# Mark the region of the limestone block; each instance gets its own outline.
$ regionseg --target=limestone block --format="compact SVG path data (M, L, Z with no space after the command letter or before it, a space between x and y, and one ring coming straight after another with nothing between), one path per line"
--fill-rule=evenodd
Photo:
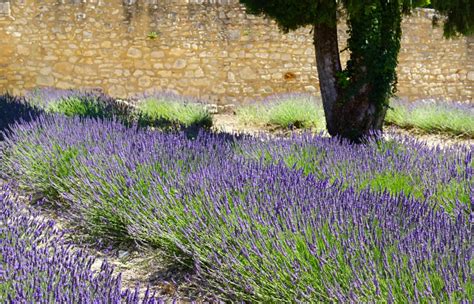
M135 47L132 47L128 49L127 54L128 57L137 59L138 58L142 58L143 55L141 50Z
M251 68L247 66L247 67L242 68L239 72L240 76L243 80L254 80L258 78L258 76L256 72Z
M309 92L314 93L318 91L316 87L311 85L303 87L305 88L305 91Z
M235 76L236 75L232 72L228 72L227 75L227 80L230 82L234 82L236 81Z
M162 51L152 51L154 52L150 52L152 53L150 54L152 58L163 58L165 55L166 54Z
M74 84L62 81L58 81L55 86L56 88L63 89L69 89L74 88Z
M273 93L273 88L269 86L265 86L259 89L260 94L261 93L268 94Z
M125 88L125 87L118 85L112 85L107 92L109 94L113 96L125 98L123 97L127 97L127 91Z
M112 46L112 42L110 41L104 41L100 44L101 48L111 48Z
M81 75L87 76L88 75L94 75L96 72L96 70L94 66L92 65L75 65L73 69L74 73Z
M174 62L173 67L175 69L184 69L187 65L187 61L184 59L178 59Z
M28 46L22 45L18 45L17 48L17 54L20 55L25 56L29 56L30 54L30 47Z
M131 74L135 77L138 77L142 75L144 75L144 71L140 70L135 70L133 74Z
M39 72L41 75L46 76L50 75L52 71L52 68L50 67L43 67L45 68L41 68Z
M196 79L192 79L190 83L191 83L191 85L199 87L210 87L211 85L211 81L207 78L200 78Z
M205 75L204 71L200 68L198 68L198 69L194 71L194 77L198 78L202 77L206 76Z
M51 76L38 75L36 78L36 85L41 86L54 86L54 77L50 75Z
M140 77L138 80L138 85L141 87L149 87L151 83L151 79L150 77L145 75L145 76Z
M469 81L474 81L474 71L470 71L469 73L468 71L467 78Z
M158 76L165 77L170 77L172 74L172 72L168 70L160 70L162 71L158 71L157 74Z
M212 88L212 92L218 94L222 94L226 92L226 90L224 86L222 85L217 85Z

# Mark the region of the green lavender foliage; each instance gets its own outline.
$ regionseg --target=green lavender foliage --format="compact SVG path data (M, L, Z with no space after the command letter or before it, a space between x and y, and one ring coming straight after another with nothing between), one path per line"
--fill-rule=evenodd
M325 129L325 124L324 113L319 99L311 95L303 94L288 94L284 95L277 95L269 97L262 101L241 106L236 109L236 114L242 124L267 125L282 128L310 128L321 131Z
M138 101L137 106L139 119L139 124L164 128L176 127L181 128L188 128L192 127L209 129L212 125L212 116L202 103L173 94L166 94L162 93L146 97Z
M386 123L408 129L413 129L421 133L434 134L438 133L443 134L447 134L467 138L474 138L474 106L467 104L459 104L447 102L435 101L417 101L411 103L395 100L387 112Z

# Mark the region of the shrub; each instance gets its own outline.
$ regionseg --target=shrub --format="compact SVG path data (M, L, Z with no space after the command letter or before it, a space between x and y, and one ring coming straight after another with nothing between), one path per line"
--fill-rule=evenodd
M113 270L105 261L98 270L92 270L93 258L82 251L71 248L60 231L55 228L55 223L50 220L45 220L24 208L9 187L5 186L0 189L0 298L9 303L164 303L147 292L143 299L139 301L139 289L121 291L121 276L113 276Z
M5 95L0 95L0 141L4 139L4 134L10 130L10 126L16 122L25 121L29 121L36 118L42 111L38 108L27 103L24 99L7 94L3 94Z
M282 128L287 128L291 127L298 128L315 128L318 130L325 130L325 122L324 113L321 105L321 101L312 95L300 94L289 94L287 95L277 95L269 97L260 103L253 103L246 105L237 108L236 113L240 121L246 124L255 124L259 125L264 124L276 126Z
M287 140L268 138L264 141L243 143L238 152L242 154L249 159L261 159L268 163L277 163L283 161L287 166L315 176L320 179L340 184L343 188L350 187L360 190L367 188L377 191L388 191L394 194L402 193L423 200L427 199L435 206L443 208L449 213L460 202L466 205L470 204L469 196L472 173L472 146L456 146L442 149L438 147L429 148L421 142L404 136L396 136L394 140L388 141L372 141L365 145L356 146L340 143L336 140L308 134L304 134ZM456 190L446 191L447 185L451 185Z
M158 94L144 97L138 101L137 105L140 125L144 125L167 129L172 128L185 128L204 128L209 129L212 125L212 119L211 115L204 105L198 101L190 98L183 97L169 93Z
M397 100L392 102L392 109L387 110L386 123L396 125L403 128L419 130L419 132L432 134L435 133L441 133L470 138L474 138L474 106L467 104L462 104L437 101L419 101L410 103Z
M119 101L111 97L99 92L90 91L64 90L59 90L51 88L45 89L38 89L31 92L27 96L27 100L32 104L38 105L45 109L46 112L62 114L71 117L75 116L102 119L110 119L114 118L127 125L133 124L133 107L125 102Z

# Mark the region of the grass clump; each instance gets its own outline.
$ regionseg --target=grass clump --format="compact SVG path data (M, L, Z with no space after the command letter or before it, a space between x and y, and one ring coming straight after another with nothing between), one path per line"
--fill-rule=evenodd
M325 127L324 113L320 101L315 97L311 95L301 94L288 94L290 95L273 96L268 98L261 103L254 103L243 106L237 109L236 113L240 121L245 124L266 125L282 128L313 128L322 131Z
M140 125L145 125L168 129L171 128L204 128L209 129L212 125L212 117L209 111L205 108L203 104L193 100L184 98L177 95L169 94L161 94L158 95L147 97L139 101L137 105L139 119L138 120Z
M442 102L437 102L422 100L410 103L397 100L393 100L387 113L385 121L386 125L393 125L407 129L412 129L418 132L428 134L435 134L439 133L467 138L474 138L474 107L469 104ZM289 95L277 95L269 97L262 102L249 104L237 108L236 113L239 119L244 124L261 125L268 125L280 128L297 128L325 130L325 118L321 102L314 96L302 94L291 94Z
M423 101L408 103L397 100L392 102L392 108L387 111L386 120L386 124L396 125L402 128L413 129L422 133L433 134L440 133L462 137L470 138L474 138L474 109L473 105L443 102Z

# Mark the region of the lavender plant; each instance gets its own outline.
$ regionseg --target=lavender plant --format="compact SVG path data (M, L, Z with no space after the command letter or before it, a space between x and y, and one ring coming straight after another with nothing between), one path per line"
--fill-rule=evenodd
M229 299L256 302L471 302L474 291L469 266L472 262L471 215L472 157L469 148L429 148L418 142L402 139L386 143L373 142L365 146L346 145L334 140L311 135L296 136L288 139L255 138L235 139L202 133L194 140L188 140L184 134L169 134L126 128L118 123L53 117L45 117L28 124L16 125L6 142L3 156L6 172L30 189L52 189L51 193L60 198L74 221L89 233L116 241L128 239L159 247L194 267L215 289L228 295Z
M100 269L92 270L94 259L82 251L74 250L65 240L62 233L55 228L53 221L43 219L24 208L8 186L0 188L0 301L8 303L164 303L146 291L143 298L139 300L139 289L131 290L122 290L120 275L115 276L111 267L105 262L101 265Z
M268 97L260 102L256 102L242 106L237 108L236 113L240 121L245 124L254 124L259 125L263 124L271 125L283 128L293 127L298 128L314 128L318 130L325 130L325 121L324 114L320 100L311 95L305 94L282 94Z
M174 128L210 128L212 125L212 118L209 112L199 100L189 97L180 96L175 94L162 92L149 95L145 95L138 98L137 107L139 125L153 126L165 129Z
M255 143L247 143L239 149L245 156L254 159L264 158L268 163L277 163L282 161L288 166L302 171L306 174L312 174L323 180L327 179L333 182L337 180L345 187L350 186L356 189L370 188L375 191L387 191L393 194L403 193L422 200L426 199L449 212L459 201L467 205L470 204L470 196L472 185L472 146L456 146L444 148L438 147L430 148L421 142L405 136L395 136L394 140L381 142L373 141L365 145L353 146L310 134L304 134L300 136L295 136L289 140L269 139Z
M176 242L194 256L198 256L203 275L215 282L215 288L251 302L374 302L385 301L394 303L427 301L454 302L467 302L472 299L472 281L469 277L469 261L472 261L470 222L464 215L468 207L461 205L454 220L440 210L436 211L428 204L401 196L392 196L388 193L376 194L369 191L356 192L352 189L343 190L282 165L262 166L246 163L234 163L224 170L220 164L195 173L175 200L154 211L155 216L140 223L159 223L173 214L173 227ZM171 232L169 226L159 225L163 232ZM158 229L148 225L147 230L150 235Z
M3 94L5 95L0 95L0 142L4 137L4 133L9 131L12 124L17 121L29 121L39 116L43 112L39 108L31 105L27 103L24 99L7 94Z
M474 108L472 104L450 103L445 101L423 100L409 103L399 100L392 101L392 109L387 110L386 123L396 125L403 128L417 130L423 133L442 133L469 138L474 138Z
M129 125L133 124L133 107L125 102L119 101L99 91L67 90L61 90L53 88L44 88L31 91L25 96L30 104L36 105L42 108L49 113L59 113L70 117L74 116L94 118L107 119L115 118L119 120L123 123Z

